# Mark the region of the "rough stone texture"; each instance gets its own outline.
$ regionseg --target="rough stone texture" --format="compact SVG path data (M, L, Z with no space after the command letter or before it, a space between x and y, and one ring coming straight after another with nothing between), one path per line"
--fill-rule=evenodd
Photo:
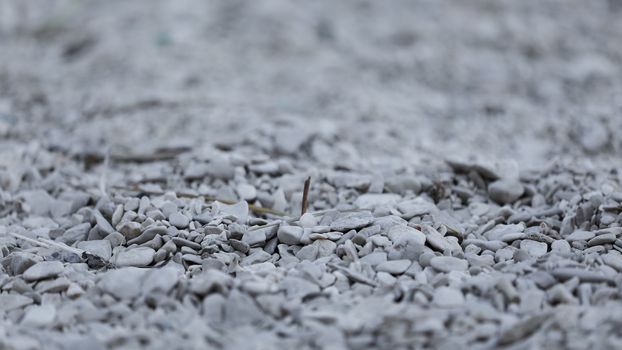
M0 349L248 349L456 349L621 348L622 192L619 157L621 153L622 29L620 1L608 0L344 1L163 1L24 0L0 2L0 344ZM304 183L310 175L307 215L300 219Z

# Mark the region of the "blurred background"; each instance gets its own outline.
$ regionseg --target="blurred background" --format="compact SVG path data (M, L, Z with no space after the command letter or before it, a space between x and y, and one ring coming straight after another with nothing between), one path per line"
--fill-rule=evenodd
M57 0L0 0L0 133L5 153L16 140L70 153L111 149L122 152L168 147L227 150L243 144L251 156L253 148L278 155L309 158L321 164L363 160L371 167L390 161L417 164L448 157L479 157L514 160L522 167L537 167L556 157L574 157L596 162L618 162L622 143L622 0L480 0L467 2L443 0L346 1L226 0L219 1Z

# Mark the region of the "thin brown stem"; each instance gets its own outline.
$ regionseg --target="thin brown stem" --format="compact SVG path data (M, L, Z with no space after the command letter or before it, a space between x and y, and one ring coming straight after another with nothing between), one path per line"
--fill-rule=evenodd
M301 211L301 216L305 214L307 210L308 206L308 194L310 186L311 179L310 175L305 181L304 186L302 202Z

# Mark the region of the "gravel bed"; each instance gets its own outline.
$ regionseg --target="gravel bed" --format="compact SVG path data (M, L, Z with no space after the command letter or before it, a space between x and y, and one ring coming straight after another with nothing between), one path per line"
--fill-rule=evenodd
M348 2L230 1L197 3L189 1L48 1L0 2L0 337L0 349L540 349L622 348L622 137L622 26L620 1L442 1Z

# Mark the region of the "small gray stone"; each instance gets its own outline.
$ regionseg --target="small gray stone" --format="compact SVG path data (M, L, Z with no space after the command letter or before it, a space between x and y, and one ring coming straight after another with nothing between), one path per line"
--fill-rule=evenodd
M256 198L257 196L257 191L255 187L249 184L244 183L240 183L236 188L236 191L240 199L250 201Z
M259 246L266 243L266 231L264 230L248 230L243 234L242 238L242 242L247 243L250 247Z
M618 271L622 272L622 256L618 253L610 252L608 253L601 256L601 257L604 263Z
M299 222L302 228L311 228L316 227L317 223L317 219L313 214L309 213L305 213L300 217ZM316 231L315 231L313 232L318 232Z
M88 223L83 223L78 225L74 226L66 231L59 239L62 243L63 242L67 244L72 244L77 241L81 241L85 239L91 229L91 225Z
M48 278L55 277L62 273L64 269L63 263L56 261L43 261L45 262L40 262L32 266L25 271L23 275L24 280L29 281L36 281Z
M371 253L366 255L360 258L360 262L369 264L372 267L387 261L387 253L385 252L373 252Z
M233 178L235 174L235 169L228 160L218 158L210 161L207 171L208 174L213 177L225 180L229 180Z
M385 272L396 275L404 273L410 266L413 263L409 260L401 259L403 260L393 260L380 263L376 267L376 271L381 272Z
M361 212L346 213L341 215L333 221L330 225L331 229L337 231L342 232L346 232L350 230L357 229L367 226L374 222L374 218L371 213L367 211Z
M141 234L141 231L142 227L140 223L131 221L123 223L119 226L117 226L120 233L124 236L125 240L129 241L137 237Z
M127 250L118 252L114 258L114 264L119 267L131 266L138 267L144 267L150 265L153 261L155 253L154 249L147 247L138 247L136 248L131 248Z
M399 195L391 193L381 193L377 194L365 194L358 197L354 203L356 207L364 209L372 209L379 206L387 206L392 205L398 202L402 198Z
M317 258L318 254L318 250L319 250L317 245L311 244L313 245L307 245L302 248L296 253L296 257L301 260L314 260Z
M126 243L126 241L125 236L118 232L113 232L103 239L109 241L112 248L119 246L120 246Z
M49 325L53 323L56 317L56 307L51 304L46 304L44 305L39 305L31 307L27 310L21 322L22 325L32 327L41 327Z
M16 294L0 294L0 311L9 311L13 310L29 305L33 303L33 299L22 295Z
M57 293L65 291L69 286L71 282L65 277L60 277L53 280L43 280L38 282L35 289L39 293Z
M449 308L454 307L459 307L463 305L465 301L464 296L461 291L453 288L447 287L441 287L434 290L433 301L434 304L440 307L445 307Z
M532 240L522 240L520 244L520 249L525 252L532 257L539 257L544 255L548 252L548 247L546 243Z
M142 285L142 294L147 295L156 292L167 294L178 282L183 272L183 267L176 264L171 264L159 269L153 269L146 273Z
M571 251L571 247L567 240L556 240L551 243L551 250L554 252L561 254L569 254Z
M613 233L608 233L604 234L598 235L588 241L588 246L591 246L589 247L600 245L614 243L617 239L615 234Z
M466 271L468 268L468 262L469 261L453 257L445 256L436 256L430 259L430 265L437 270L444 272L457 271Z
M141 244L151 240L157 235L161 235L162 236L167 234L167 228L163 226L150 226L142 233L137 237L128 241L127 244L130 245L137 244Z
M190 222L190 218L178 212L174 212L176 213L171 214L169 218L169 223L174 226L180 229L185 229L183 228L189 227L188 226Z
M389 239L395 244L402 245L406 245L410 243L418 245L424 245L426 241L426 236L420 231L413 228L409 226L401 225L396 225L391 227L388 233Z
M93 210L93 214L96 220L97 225L100 231L107 235L115 231L111 224L107 221L99 211L100 210Z
M318 254L318 258L320 258L330 256L334 254L336 249L337 245L336 243L329 240L317 240L312 243L312 245L317 246Z
M438 251L443 252L452 249L450 245L445 239L438 231L431 227L427 227L424 231L426 235L426 240L427 244Z
M37 263L37 261L41 260L37 255L25 252L14 252L9 255L10 262L9 264L10 270L8 271L14 275L20 275L30 267Z
M582 230L578 230L576 231L575 231L565 238L568 242L581 241L588 241L595 237L595 233L593 232L586 231Z
M303 234L303 228L296 226L282 226L278 228L277 236L280 242L285 244L292 245L300 244L300 240Z
M319 292L320 290L319 286L307 280L298 277L292 276L287 276L279 282L280 289L284 290L288 298L293 299L303 298L308 295Z
M488 192L491 199L496 202L500 204L509 204L514 202L522 196L524 192L524 188L522 184L516 180L512 180L505 179L492 182L488 187Z
M189 290L198 295L205 295L209 293L225 293L232 288L234 282L231 276L219 270L210 269L193 277L189 282Z
M101 277L97 285L105 292L110 294L119 299L130 299L140 296L142 285L141 281L147 271L147 270L134 267L125 267L106 272Z
M99 240L85 241L78 243L77 247L90 253L98 256L102 258L107 261L109 260L112 254L112 249L110 241L105 239L103 240Z
M54 203L54 198L50 196L48 192L43 190L34 190L32 191L26 191L21 193L20 195L24 200L26 204L30 207L30 212L36 215L45 216L49 214L52 207Z

